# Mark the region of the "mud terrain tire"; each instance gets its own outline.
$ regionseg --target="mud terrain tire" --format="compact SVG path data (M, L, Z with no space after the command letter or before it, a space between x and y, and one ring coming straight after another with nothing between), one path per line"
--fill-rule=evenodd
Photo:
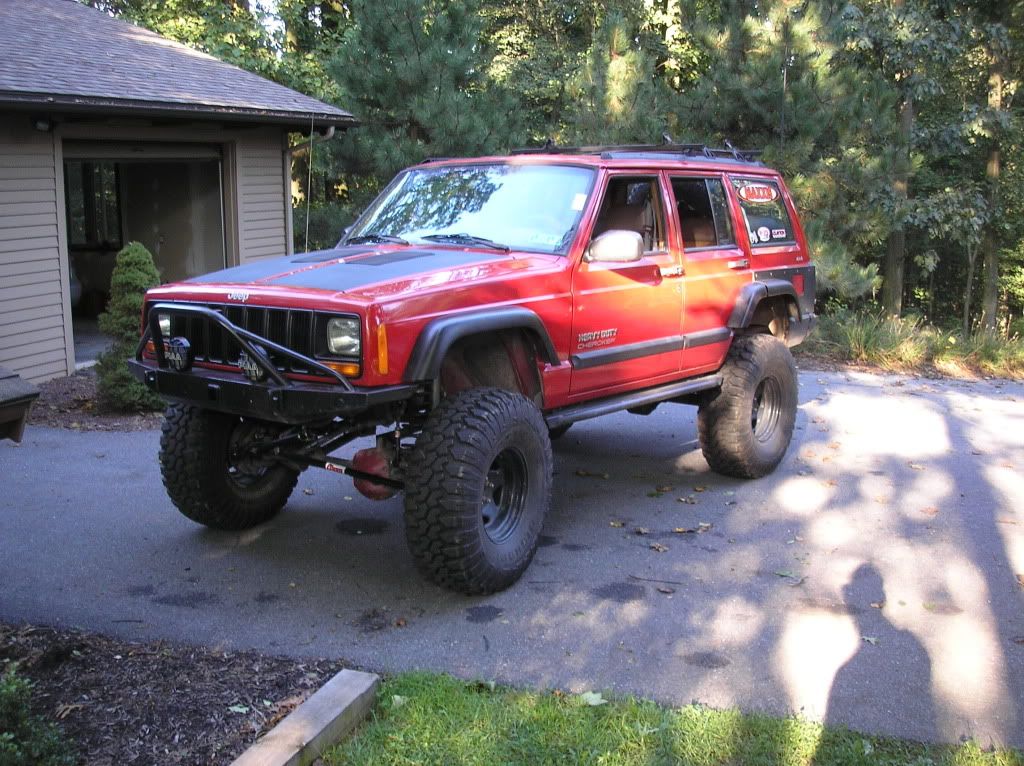
M514 584L533 559L550 501L553 462L548 430L539 409L528 399L520 394L492 388L469 389L441 403L429 416L407 463L404 523L408 544L422 574L439 585L466 594L490 594Z
M767 334L736 336L721 372L724 384L700 405L698 415L698 432L703 453L712 470L728 476L750 479L765 476L776 468L784 456L792 438L796 415L798 395L798 382L796 368L791 354L783 342Z
M243 530L267 521L281 510L296 485L298 472L281 465L258 468L236 466L230 455L233 439L237 439L244 429L251 431L261 425L237 417L180 404L171 404L166 411L161 434L159 457L163 482L172 501L182 514L195 522L218 530Z

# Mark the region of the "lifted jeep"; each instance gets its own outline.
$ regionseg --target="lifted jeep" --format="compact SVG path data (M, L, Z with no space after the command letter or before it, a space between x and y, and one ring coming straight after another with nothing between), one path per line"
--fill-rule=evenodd
M713 470L735 477L759 478L777 467L791 440L797 405L797 375L788 347L800 343L814 323L815 273L793 202L780 176L747 152L692 145L526 149L503 157L429 161L401 172L333 249L254 262L148 292L133 373L169 401L159 450L163 480L171 500L190 520L219 529L244 529L270 519L285 505L301 471L312 466L350 475L363 495L382 500L404 490L407 541L422 573L442 586L470 594L496 592L513 584L532 561L548 507L552 483L552 442L578 421L622 410L647 415L664 401L697 405L701 449ZM343 444L372 435L377 444L346 459L332 456Z

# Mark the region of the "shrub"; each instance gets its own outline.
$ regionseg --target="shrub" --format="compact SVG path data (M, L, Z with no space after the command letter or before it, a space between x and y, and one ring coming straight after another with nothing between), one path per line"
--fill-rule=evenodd
M126 363L134 354L140 336L140 319L146 290L159 284L160 278L151 255L143 245L133 242L126 245L117 255L111 281L111 296L106 312L99 317L100 330L114 339L114 344L97 359L98 388L101 405L108 409L127 411L163 409L163 401L130 374Z
M73 749L55 726L32 715L30 709L31 682L16 675L13 667L0 675L0 766L72 766L76 761Z

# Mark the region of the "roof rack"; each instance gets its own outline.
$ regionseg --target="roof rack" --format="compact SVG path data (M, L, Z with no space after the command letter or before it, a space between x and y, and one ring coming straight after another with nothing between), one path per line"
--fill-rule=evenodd
M638 144L583 146L561 146L551 139L547 139L542 146L512 150L509 154L516 155L543 154L582 154L599 155L604 159L612 159L637 155L656 155L660 156L678 154L688 158L711 160L724 160L745 163L757 163L763 150L742 150L735 147L726 139L723 149L695 143L688 144L674 143L666 133L664 142L660 144Z

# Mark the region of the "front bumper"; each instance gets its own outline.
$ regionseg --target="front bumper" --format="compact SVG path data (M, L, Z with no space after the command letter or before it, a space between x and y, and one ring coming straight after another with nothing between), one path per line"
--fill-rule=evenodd
M283 347L233 324L221 314L204 307L187 304L159 303L151 307L145 330L136 350L135 359L127 361L131 373L153 391L165 398L235 415L294 425L338 417L351 417L380 406L409 399L417 393L418 387L412 384L359 389L335 372L316 361ZM173 370L168 362L157 317L159 312L175 312L201 316L222 326L265 374L265 381L253 382L238 374L192 366L186 370ZM315 369L338 383L307 383L290 379L274 366L266 352L267 348L301 361L310 369ZM145 352L149 340L153 340L154 359L146 359Z
M294 425L332 418L354 416L378 406L402 401L413 396L417 389L410 385L344 390L332 384L294 383L285 386L256 384L235 375L197 368L184 372L159 368L155 363L144 360L129 360L128 366L135 377L164 398L230 414Z

